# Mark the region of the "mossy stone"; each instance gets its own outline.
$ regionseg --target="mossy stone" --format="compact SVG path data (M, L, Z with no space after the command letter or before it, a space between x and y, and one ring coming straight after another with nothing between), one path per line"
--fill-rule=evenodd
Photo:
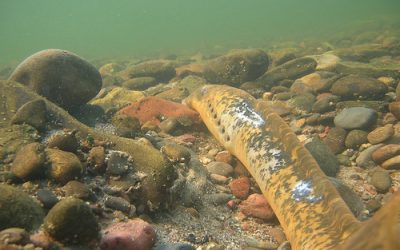
M79 159L75 154L68 152L56 149L46 149L46 153L48 157L50 164L51 164L49 172L50 177L57 182L63 184L67 183L68 181L76 179L81 177L83 171L83 167Z
M46 233L55 239L63 243L71 244L86 244L96 239L97 239L100 228L96 218L92 212L90 207L86 203L79 199L70 197L58 202L49 212L45 218L44 223L44 229Z
M17 110L16 114L12 117L12 121L10 121L14 124L23 124L25 123L30 125L34 127L39 130L43 130L45 127L47 119L46 116L46 105L44 101L40 99L37 99L26 103Z
M50 148L57 148L61 150L74 153L75 152L76 152L79 147L79 142L75 135L75 131L71 131L73 132L68 132L58 133L50 137L48 141L47 146Z
M0 184L0 230L12 227L18 227L23 228L29 231L37 229L42 223L44 217L44 213L39 203L33 198L26 193L12 186L5 184Z
M44 151L44 146L39 143L30 143L25 146L18 151L14 160L11 168L11 172L16 176L22 179L27 180L32 179L43 176L45 172L45 161L46 159Z

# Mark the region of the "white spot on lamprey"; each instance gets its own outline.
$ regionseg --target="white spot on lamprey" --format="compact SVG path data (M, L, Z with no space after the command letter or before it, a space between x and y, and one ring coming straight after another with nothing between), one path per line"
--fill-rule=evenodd
M313 189L312 184L310 180L305 181L301 179L295 186L292 190L292 198L296 201L301 201L314 203L319 201L323 198L320 196L316 196Z
M255 127L259 127L265 124L265 122L263 118L249 106L249 104L245 102L242 102L234 108L235 114L237 115L237 119L241 121L241 122L245 122L249 123Z

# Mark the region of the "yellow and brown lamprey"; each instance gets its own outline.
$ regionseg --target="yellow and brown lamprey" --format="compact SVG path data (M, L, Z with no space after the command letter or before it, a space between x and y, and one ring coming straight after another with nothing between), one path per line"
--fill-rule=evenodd
M304 147L282 118L263 102L258 101L246 92L232 87L221 85L207 85L197 90L185 99L185 103L199 113L203 121L209 130L221 144L242 162L256 181L264 195L273 209L290 242L293 249L400 249L400 195L395 195L391 202L378 212L369 222L361 223L356 219L335 188L324 174L315 160Z

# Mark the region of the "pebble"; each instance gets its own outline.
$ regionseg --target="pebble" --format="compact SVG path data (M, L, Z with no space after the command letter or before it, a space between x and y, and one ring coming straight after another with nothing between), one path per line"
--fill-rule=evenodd
M58 149L52 149L48 148L50 149L46 149L46 153L51 166L49 172L50 177L55 181L61 184L66 184L68 181L76 179L81 177L83 171L83 167L79 159L75 154L68 152L62 151Z
M74 153L78 150L79 144L78 140L75 135L76 131L71 131L73 132L67 132L57 133L52 136L48 139L47 146L50 148L56 148L60 150Z
M225 184L227 183L229 179L227 177L217 174L210 174L210 178L213 183L218 184Z
M179 123L176 118L168 118L160 122L159 127L161 130L162 131L169 134L172 134L177 127L178 127Z
M227 177L231 176L233 173L233 168L231 165L224 162L219 162L213 161L215 162L211 162L205 166L210 174L216 174L221 175Z
M229 187L232 193L236 198L241 199L245 199L248 197L250 189L250 180L248 177L244 176L233 180L230 182Z
M46 123L47 119L47 111L45 101L41 99L36 99L38 100L33 100L26 103L19 108L15 114L11 119L11 123L14 124L23 124L25 123L30 125L34 127L39 130L44 130L45 128Z
M64 192L66 197L73 197L78 198L83 200L87 200L93 195L90 189L84 183L74 180L72 180L62 187L62 189Z
M93 172L97 174L101 174L105 172L106 168L105 157L105 151L104 147L100 146L97 146L90 149L87 160L88 161L88 165Z
M121 222L113 224L107 228L102 232L102 237L100 245L100 250L113 250L117 249L132 250L150 250L153 246L156 240L156 233L153 227L148 223L142 220L137 218L138 219L129 220L126 222Z
M368 136L368 132L362 130L356 129L352 130L347 134L345 141L345 146L348 148L352 149L356 149L368 141L367 136Z
M141 127L140 122L137 118L126 115L125 114L117 113L112 118L112 124L115 126L117 134L120 136L130 138L134 138L141 131Z
M330 149L333 152L331 153L337 154L341 152L345 149L345 140L347 133L343 128L338 127L334 127L330 129L326 137L323 141Z
M130 213L132 209L132 207L135 211L134 206L131 205L129 201L120 197L110 196L106 196L104 199L104 203L106 207L126 213ZM132 212L134 212L133 210Z
M153 77L138 77L136 78L128 79L121 84L121 86L130 90L144 90L157 84L157 82L155 78Z
M390 124L382 127L379 127L375 129L368 134L368 141L372 144L377 144L385 141L392 137L394 134L394 130L392 125Z
M51 209L59 200L55 194L51 191L47 189L39 189L37 192L37 198L41 203L45 209Z
M352 108L346 108L339 112L334 119L334 122L336 126L346 129L350 130L353 129L363 129L368 128L375 124L377 120L377 113L375 110L367 108L361 107L354 107Z
M5 250L9 249L11 250L14 248L7 248L5 245L11 244L24 245L29 243L29 236L28 232L24 229L23 228L19 228L13 227L15 228L10 228L0 231L0 247L3 246Z
M328 146L322 142L319 138L315 137L311 140L311 141L306 144L305 143L305 147L311 154L317 162L321 169L327 176L331 176L334 177L338 173L339 169L340 168L339 163L336 157L330 150Z
M165 145L161 148L161 152L166 155L168 159L172 162L179 163L187 163L189 162L191 158L191 154L189 150L189 149L184 146L178 144L172 143L170 143Z
M385 161L400 154L400 145L398 144L388 144L379 148L372 153L372 158L375 163L380 164Z
M388 192L389 188L391 187L392 181L388 171L382 170L384 169L376 170L374 169L371 174L371 178L370 183L375 187L377 191L381 193L385 193Z
M215 205L220 205L227 204L228 201L232 199L232 195L231 194L221 193L213 193L215 194L211 194L208 196L212 204L213 203Z
M0 184L0 202L1 206L0 213L0 231L7 228L16 227L23 228L28 231L35 230L41 225L44 217L44 213L39 203L36 199L32 198L31 196L17 188L6 184Z
M24 180L29 180L44 176L44 174L46 169L45 164L46 157L44 151L44 146L39 143L30 143L21 148L17 153L14 160L10 170L16 176Z
M400 101L395 101L397 102L393 102L389 104L389 110L394 116L397 120L400 120Z
M372 153L379 148L383 146L382 144L376 144L378 145L373 145L360 152L360 153L356 159L356 164L360 167L364 167L364 168L375 165L372 159Z
M70 244L86 244L97 239L100 227L95 216L92 212L90 207L86 203L79 199L71 197L59 201L48 213L44 221L43 228L46 233L55 239L63 243Z
M155 59L157 60L151 60L145 61L127 68L119 73L118 74L122 79L126 80L134 78L143 77L152 77L158 82L167 82L176 75L174 62L169 60L161 60Z
M343 77L333 83L331 90L332 94L342 97L344 99L368 99L377 100L381 98L385 95L388 90L387 86L381 82L373 78L357 75L350 75Z
M373 213L380 209L381 205L382 206L380 202L379 201L375 199L371 199L366 202L366 209L371 213Z
M385 169L389 170L394 169L400 169L400 155L397 155L383 162L380 166Z
M219 152L215 155L214 160L218 162L224 162L228 164L232 164L233 160L233 156L227 151L221 151Z
M153 248L153 250L196 250L196 248L192 245L188 243L163 243Z
M248 198L240 203L239 208L241 212L247 216L258 218L266 220L270 220L274 218L275 216L274 212L265 198L262 194L258 194L254 193L256 194L251 194Z

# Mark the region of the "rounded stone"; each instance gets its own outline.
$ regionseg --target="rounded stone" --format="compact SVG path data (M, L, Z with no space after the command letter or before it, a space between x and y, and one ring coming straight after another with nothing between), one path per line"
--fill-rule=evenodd
M50 177L57 182L63 184L67 183L68 181L76 179L81 177L83 171L83 167L79 159L75 154L68 152L63 151L56 149L47 149L46 151L49 161L51 165L49 172Z
M12 186L5 184L0 184L0 230L13 227L18 227L23 228L29 231L37 229L42 223L44 215L44 213L38 201L33 198L26 193Z
M232 164L233 160L233 157L228 151L224 150L226 151L221 151L216 154L215 157L215 161L229 163L227 164Z
M137 134L141 132L141 128L139 120L135 117L132 117L124 114L118 113L113 116L112 120L112 124L114 125L119 136L130 138L134 138Z
M252 194L244 201L240 203L239 208L241 212L247 216L249 216L262 219L269 220L273 219L275 216L274 212L265 198L262 194Z
M390 124L382 127L379 127L375 129L368 134L368 141L372 144L377 144L385 141L392 137L394 134L394 130L392 125Z
M26 103L20 107L12 118L11 123L14 124L21 124L25 123L30 125L34 127L39 130L44 130L47 119L47 113L45 101L40 99L30 101Z
M371 178L370 183L375 187L378 192L382 193L386 193L389 189L391 186L392 181L388 171L386 171L381 169L379 170L374 170L371 174Z
M139 77L135 78L129 79L122 83L121 86L130 90L144 90L157 84L157 82L155 78L153 77Z
M172 162L179 162L186 163L190 161L191 157L191 155L189 149L184 146L176 144L174 144L170 143L172 144L168 144L164 145L161 149L161 152L166 155L168 159Z
M94 147L89 151L88 160L88 164L91 170L95 173L99 174L104 173L106 169L105 158L105 151L104 147L100 146L96 146L98 147Z
M216 174L228 177L233 174L233 167L229 164L222 162L210 162L206 167L209 173L212 174Z
M315 159L323 172L328 176L335 177L340 168L339 163L335 155L330 151L329 147L316 137L314 137L311 142L305 144L306 149L308 150Z
M234 196L239 199L245 199L248 197L250 189L250 179L247 177L243 176L233 180L231 182L229 185L231 191Z
M54 134L54 135L50 137L46 145L50 148L57 148L57 149L73 153L76 152L79 147L79 142L75 135L75 131L70 132L66 132L62 131L64 132Z
M84 183L74 180L72 180L62 187L62 189L64 192L66 197L73 197L78 198L84 200L88 200L91 195L91 191Z
M392 169L400 169L400 155L397 155L383 162L380 166L385 169L391 170Z
M26 145L18 151L16 155L11 168L11 172L16 176L24 180L35 179L35 178L43 176L45 171L45 161L46 159L44 151L44 146L39 143L31 143Z
M122 222L113 224L109 227L103 231L103 236L101 240L100 247L101 250L124 249L129 250L150 250L154 244L156 240L156 233L153 227L148 223L140 219L134 219L126 222Z
M121 72L118 74L125 80L141 77L152 77L158 82L167 82L176 75L174 62L169 60L149 60L132 66Z
M377 120L378 116L376 111L372 109L361 107L354 107L352 108L346 108L342 110L339 114L338 113L334 119L334 121L335 125L342 128L350 130L353 129L359 129L368 128L375 124Z
M355 75L349 75L339 79L333 83L331 90L332 93L346 99L373 99L373 100L381 98L385 95L389 88L383 83L373 78L363 76Z
M345 140L347 133L343 128L338 127L334 127L330 129L327 135L327 136L323 142L329 147L332 152L332 153L337 154L341 152L345 149Z
M375 163L379 164L389 159L398 155L400 155L400 145L398 144L390 144L383 146L376 150L372 153L372 158Z
M100 74L95 67L85 60L69 51L57 49L48 49L36 53L27 58L21 63L18 66L11 75L9 79L19 82L29 87L39 94L62 107L69 110L86 103L86 102L95 97L101 88L102 84L102 79Z
M381 145L383 144L379 144L375 145L372 145L360 152L360 153L356 159L356 164L360 167L366 167L373 166L375 165L372 159L372 154L373 152L383 146Z
M355 129L356 130L351 130L347 135L345 141L345 146L348 148L355 149L357 148L368 141L367 138L368 134L366 131Z
M59 200L55 194L51 191L47 189L39 189L37 192L37 198L41 203L45 209L49 209L53 207Z
M395 117L395 118L399 120L400 118L400 101L395 101L397 102L393 102L389 104L389 110Z
M45 218L43 227L45 232L55 239L63 243L85 244L97 239L100 227L95 216L92 212L90 207L86 203L79 199L70 197L60 201L50 210Z

